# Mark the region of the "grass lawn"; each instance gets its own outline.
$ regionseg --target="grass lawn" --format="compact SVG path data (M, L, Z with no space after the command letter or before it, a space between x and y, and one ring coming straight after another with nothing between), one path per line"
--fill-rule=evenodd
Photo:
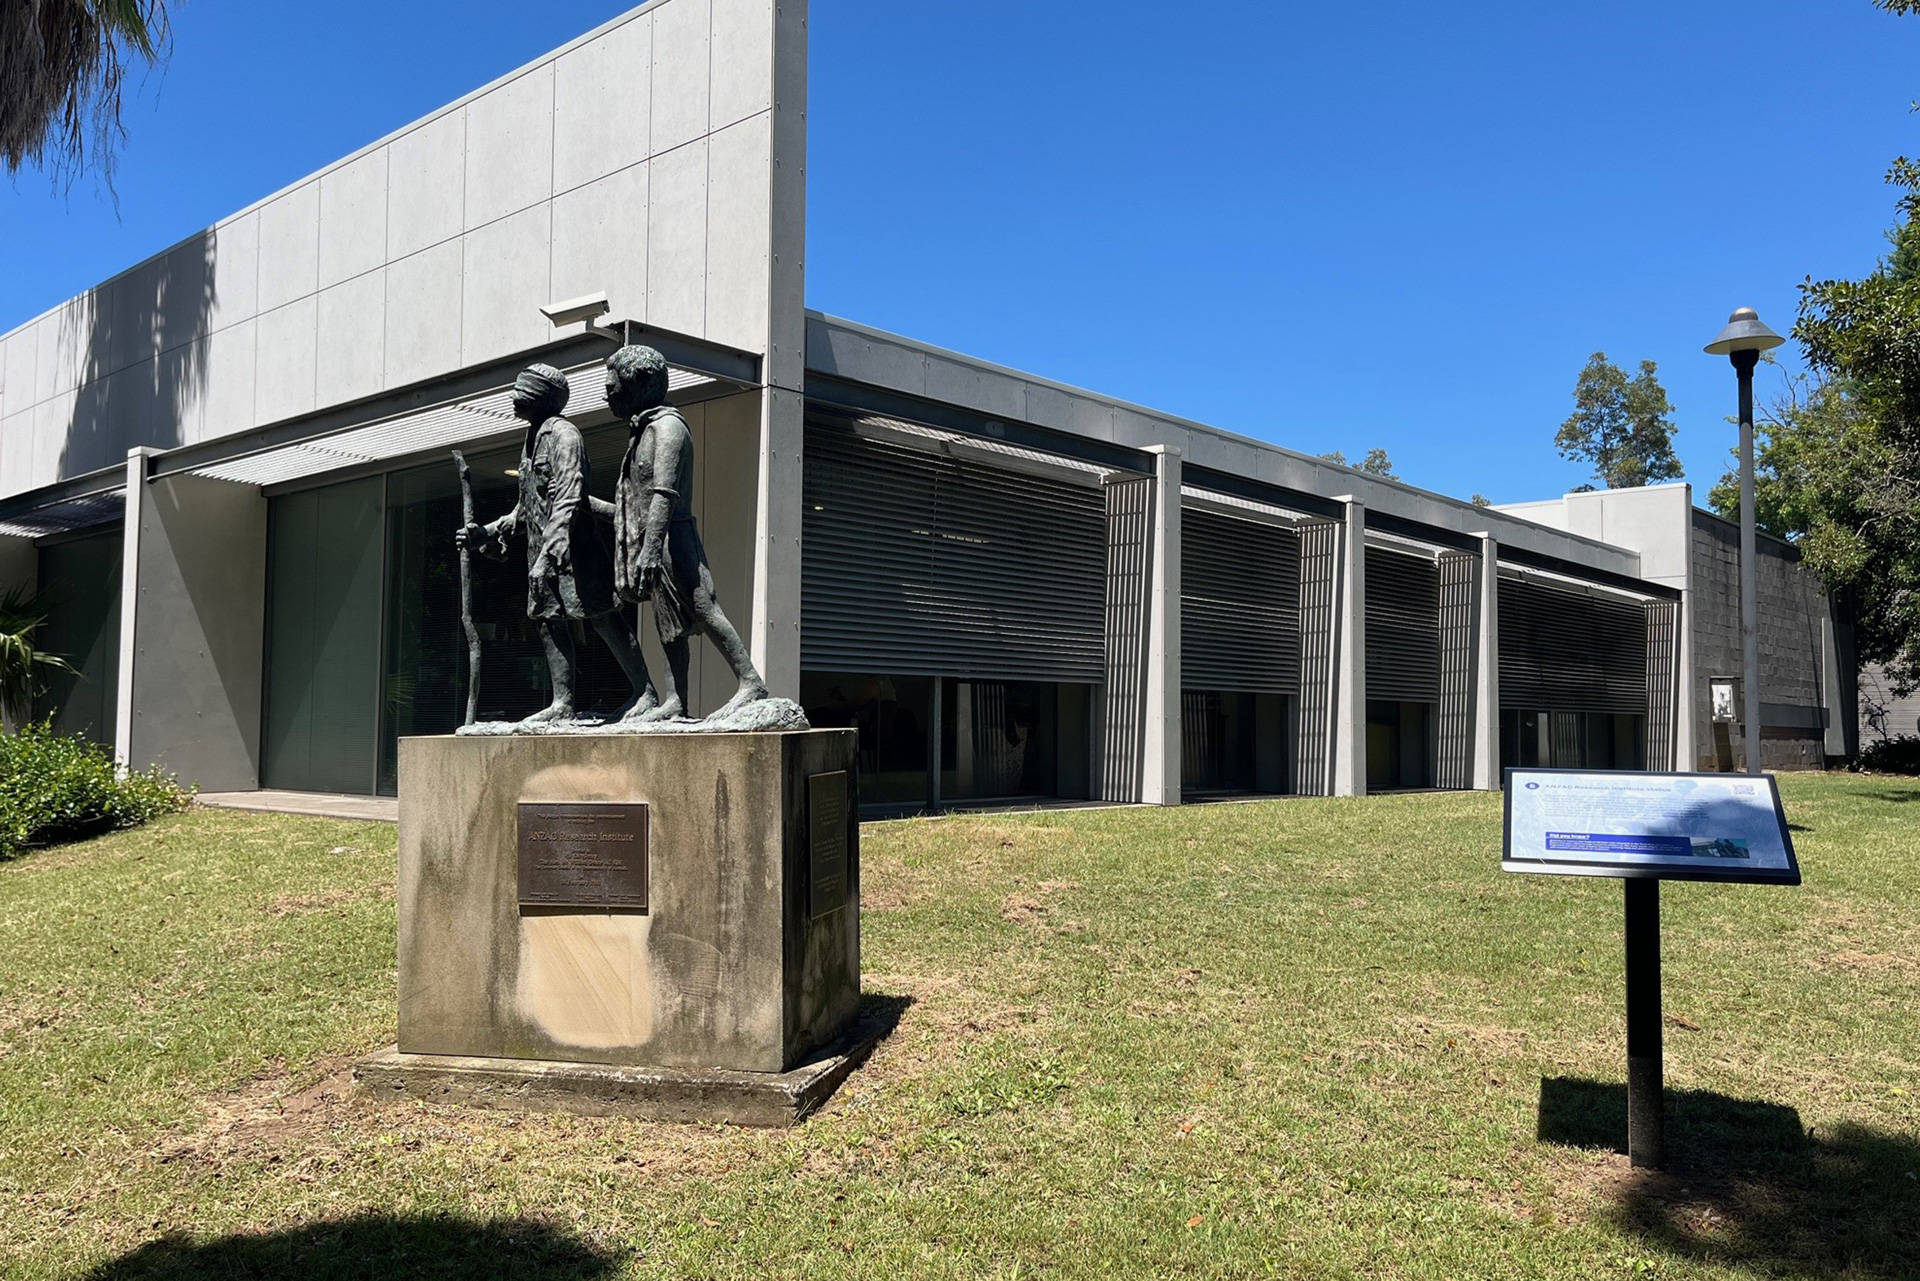
M1920 1275L1920 782L1834 775L1782 779L1807 884L1801 888L1664 886L1670 1175L1638 1178L1611 1146L1624 1136L1621 893L1617 883L1499 874L1497 797L1470 793L872 824L864 835L866 989L906 1005L897 1029L828 1109L794 1132L757 1132L367 1104L349 1096L345 1063L393 1039L393 830L377 826L196 810L145 829L0 865L0 1274L9 1277L869 1277L1912 1278Z

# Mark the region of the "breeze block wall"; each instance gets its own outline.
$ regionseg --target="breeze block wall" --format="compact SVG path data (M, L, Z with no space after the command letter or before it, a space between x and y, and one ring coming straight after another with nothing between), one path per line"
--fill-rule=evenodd
M1818 578L1801 566L1798 553L1788 544L1762 534L1758 542L1759 636L1762 766L1775 769L1819 769L1825 765L1822 654L1822 621L1829 616L1829 604ZM1691 698L1701 770L1714 768L1710 683L1713 678L1742 674L1741 617L1738 526L1697 509L1692 518L1694 687Z

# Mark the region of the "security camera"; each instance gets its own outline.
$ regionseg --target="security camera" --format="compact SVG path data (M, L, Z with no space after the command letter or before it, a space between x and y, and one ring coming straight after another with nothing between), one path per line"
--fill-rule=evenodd
M605 291L565 301L546 304L539 309L556 328L585 321L588 325L609 312L609 302Z

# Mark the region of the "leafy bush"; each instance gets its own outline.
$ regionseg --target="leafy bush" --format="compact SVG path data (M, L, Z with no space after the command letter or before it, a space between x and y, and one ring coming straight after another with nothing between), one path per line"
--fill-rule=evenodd
M156 770L119 775L109 751L83 738L57 736L47 724L34 724L16 734L0 735L0 859L10 858L31 847L61 843L139 824L186 807L190 797L170 777Z
M1857 772L1909 775L1920 775L1920 737L1903 735L1895 738L1879 740L1862 746L1851 767Z

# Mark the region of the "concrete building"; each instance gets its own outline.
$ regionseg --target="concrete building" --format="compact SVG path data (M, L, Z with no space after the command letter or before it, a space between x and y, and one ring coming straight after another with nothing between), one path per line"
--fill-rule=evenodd
M45 588L56 606L45 640L80 668L38 710L209 790L390 791L398 736L453 728L469 681L453 586L458 501L449 448L474 460L482 520L505 509L519 433L505 406L512 375L535 359L567 369L602 491L625 440L601 400L606 337L548 324L540 305L604 291L611 325L665 351L698 441L700 514L722 597L775 690L799 698L817 722L860 727L864 798L895 807L1060 797L1165 803L1211 794L1498 786L1502 763L1651 767L1715 763L1705 680L1739 664L1724 530L1677 486L1486 509L805 309L807 35L805 0L655 0L0 336L0 580ZM1777 547L1768 562L1768 763L1816 764L1851 741L1834 646L1844 643L1817 591ZM482 564L476 594L483 622L482 715L521 715L544 702L544 672L516 569ZM612 660L583 644L588 701L618 697ZM716 655L701 654L694 682L705 711L730 692Z

